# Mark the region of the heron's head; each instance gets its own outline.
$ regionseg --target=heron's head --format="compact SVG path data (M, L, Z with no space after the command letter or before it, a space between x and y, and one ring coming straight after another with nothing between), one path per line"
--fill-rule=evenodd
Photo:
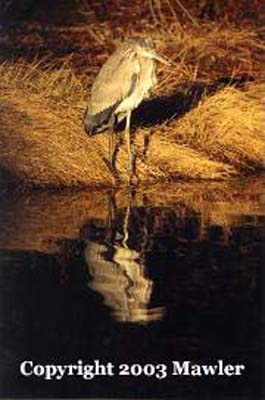
M166 59L160 56L156 51L153 40L149 37L145 38L139 39L133 41L134 43L135 50L137 53L139 57L141 57L158 61L165 64L170 64L169 60Z

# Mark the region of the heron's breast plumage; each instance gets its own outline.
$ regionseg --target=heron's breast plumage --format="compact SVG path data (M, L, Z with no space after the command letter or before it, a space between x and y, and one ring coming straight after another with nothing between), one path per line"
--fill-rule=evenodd
M149 97L151 90L156 83L155 69L155 65L152 59L145 58L138 62L139 66L134 88L132 88L131 92L120 104L115 111L115 114L124 113L131 110L137 108L144 98Z

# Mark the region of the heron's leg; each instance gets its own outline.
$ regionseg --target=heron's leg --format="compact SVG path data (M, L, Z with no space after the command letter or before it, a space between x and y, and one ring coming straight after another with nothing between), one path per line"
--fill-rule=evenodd
M128 111L127 115L126 116L126 126L125 131L127 136L127 140L128 158L128 168L130 176L130 178L132 177L133 173L133 163L131 147L131 140L130 129L131 111Z
M113 134L112 130L110 130L109 137L109 165L112 166L112 162L113 146Z
M114 145L115 135L114 131L115 121L115 117L113 114L110 119L109 126L110 130L109 137L109 162L111 167L114 167Z

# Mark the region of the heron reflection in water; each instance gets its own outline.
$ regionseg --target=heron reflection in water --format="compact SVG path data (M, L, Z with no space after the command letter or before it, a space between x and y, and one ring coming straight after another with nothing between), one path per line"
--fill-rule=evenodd
M161 319L164 311L163 307L152 307L150 304L153 287L153 281L147 276L146 257L150 243L150 237L148 233L147 222L143 220L141 232L137 232L138 241L142 245L133 244L132 233L134 222L134 217L137 212L137 208L132 205L133 201L130 196L125 212L121 216L121 221L118 215L115 204L115 200L111 201L110 212L109 230L91 225L86 228L86 239L85 258L91 278L90 287L102 295L105 304L111 308L113 317L120 322L145 323Z

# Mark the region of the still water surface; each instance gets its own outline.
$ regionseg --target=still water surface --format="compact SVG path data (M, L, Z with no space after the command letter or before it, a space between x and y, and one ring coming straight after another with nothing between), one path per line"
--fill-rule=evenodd
M3 194L0 203L1 234L0 238L1 330L1 396L52 397L154 397L187 399L208 398L227 398L262 399L262 379L264 368L262 328L263 324L262 269L264 250L264 200L265 188L263 176L230 183L183 183L158 186L135 193L99 191L95 192L33 192L21 194ZM82 359L84 363L92 363L94 359L112 363L116 366L121 363L156 364L162 363L170 366L173 360L188 360L198 364L214 364L219 358L230 364L245 364L246 370L242 377L206 377L168 376L162 380L151 377L97 377L87 382L80 377L69 377L59 381L45 381L41 378L25 378L20 375L19 366L22 360L30 360L42 364L70 364Z

